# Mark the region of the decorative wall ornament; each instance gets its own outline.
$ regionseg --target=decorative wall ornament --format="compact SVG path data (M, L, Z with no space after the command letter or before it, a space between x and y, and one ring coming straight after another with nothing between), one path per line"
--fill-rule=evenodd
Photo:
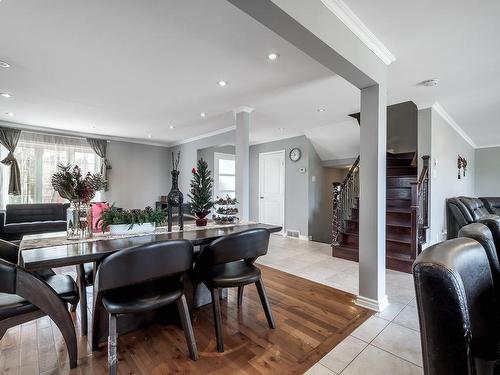
M458 179L461 179L461 175L463 172L463 177L466 177L466 171L468 162L467 161L465 158L458 155L457 161L458 175Z

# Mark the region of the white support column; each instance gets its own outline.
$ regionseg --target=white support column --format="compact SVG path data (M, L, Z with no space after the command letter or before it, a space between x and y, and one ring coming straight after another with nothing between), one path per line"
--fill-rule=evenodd
M250 184L249 177L249 167L250 163L249 150L249 139L250 119L253 108L247 107L240 107L234 110L236 121L236 142L235 146L236 176L236 197L239 202L239 216L241 220L249 220L249 188Z
M387 130L386 117L387 95L385 85L374 85L361 90L360 158L360 200L359 223L359 293L356 304L378 311L383 310L388 304L385 287L386 256L386 134Z

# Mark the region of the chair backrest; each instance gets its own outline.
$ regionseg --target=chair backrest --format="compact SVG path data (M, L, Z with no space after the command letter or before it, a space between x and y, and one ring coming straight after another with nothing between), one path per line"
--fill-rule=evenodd
M481 200L477 198L465 197L458 197L459 200L466 206L474 220L472 221L476 221L478 220L484 216L490 214Z
M10 204L6 205L6 223L15 223L41 221L49 221L66 220L66 210L69 206L67 204L53 203L41 203L37 204Z
M0 258L16 265L18 264L19 251L19 247L16 245L10 242L3 240L0 239Z
M479 199L483 202L487 210L492 214L500 215L500 197L480 197Z
M155 242L124 249L117 252L104 259L98 268L95 283L98 291L103 291L141 283L171 276L180 275L192 268L193 262L193 246L188 240L170 240L169 241Z
M448 198L446 201L446 209L447 231L447 238L450 239L458 237L458 232L460 228L475 221L471 214L467 208L459 198Z
M496 215L487 215L479 220L479 222L485 225L490 229L495 245L498 250L499 258L500 260L500 216Z
M491 367L497 357L498 335L496 310L491 306L495 306L495 296L492 276L487 256L482 246L477 241L467 238L457 238L431 246L420 254L414 263L413 270L421 332L424 371L426 375L467 375L476 373L471 369L485 363Z
M204 248L197 261L197 267L207 266L227 263L240 260L253 259L266 254L268 249L270 232L268 230L259 228L260 229L252 229L231 234L227 236L219 238Z
M485 225L481 223L471 223L461 228L459 232L459 237L464 237L473 239L480 243L483 247L485 251L489 261L493 279L495 287L499 290L500 286L500 269L499 256L493 237L491 230ZM500 247L498 249L500 252Z
M16 265L2 259L0 259L0 293L7 293L14 294L16 290L16 277L17 267Z

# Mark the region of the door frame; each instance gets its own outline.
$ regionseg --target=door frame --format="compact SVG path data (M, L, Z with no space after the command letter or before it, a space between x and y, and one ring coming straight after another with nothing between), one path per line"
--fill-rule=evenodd
M258 178L257 200L258 202L258 218L259 222L262 222L261 217L261 205L260 201L261 191L261 164L262 166L261 158L266 155L277 154L281 156L283 161L283 172L281 175L281 182L283 187L282 202L282 208L280 213L282 224L282 231L279 233L283 234L286 233L285 222L285 207L286 185L286 149L281 149L283 150L279 150L267 152L263 152L259 153Z

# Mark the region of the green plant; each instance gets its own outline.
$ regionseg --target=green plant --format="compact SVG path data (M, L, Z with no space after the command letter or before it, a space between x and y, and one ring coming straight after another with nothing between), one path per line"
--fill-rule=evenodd
M158 209L153 210L151 207L147 207L143 210L135 209L130 210L124 209L119 209L113 205L103 212L97 224L101 226L103 233L109 225L129 224L131 229L135 224L154 223L155 225L159 225L165 221L166 217L166 213L164 210Z
M88 203L95 195L96 191L105 189L106 181L100 173L91 174L89 171L84 178L78 165L73 166L69 164L67 165L57 164L58 171L52 175L51 182L53 187L59 194L63 198L73 202L78 201L84 203Z
M214 206L214 202L212 200L212 193L213 181L210 170L208 170L208 164L202 157L197 163L197 168L193 168L192 171L193 177L190 184L191 188L188 196L190 200L191 212L194 214L199 214L208 213L210 209Z

